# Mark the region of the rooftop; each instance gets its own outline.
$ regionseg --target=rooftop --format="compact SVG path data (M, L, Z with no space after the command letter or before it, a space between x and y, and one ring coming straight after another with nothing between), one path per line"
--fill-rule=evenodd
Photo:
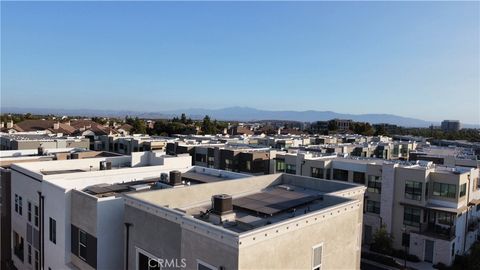
M353 196L363 194L366 187L350 183L317 179L308 177L284 174L274 174L193 186L181 189L173 189L158 191L150 191L126 195L127 201L135 201L159 208L168 209L186 217L193 217L193 220L200 224L205 224L240 234L249 231L331 208L354 202ZM232 197L232 211L226 214L226 218L222 218L222 222L218 222L212 204L212 195L227 194Z

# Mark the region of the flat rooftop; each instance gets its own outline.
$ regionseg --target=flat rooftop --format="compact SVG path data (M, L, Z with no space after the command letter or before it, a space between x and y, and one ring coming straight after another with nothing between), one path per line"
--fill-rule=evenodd
M142 202L147 205L170 210L186 217L192 217L196 222L213 226L237 233L242 233L318 211L356 201L357 200L350 198L356 195L363 196L364 186L345 182L341 182L287 174L273 174L218 182L192 186L180 189L169 189L158 191L157 190L126 195L127 201L132 200ZM222 223L216 222L215 215L212 211L212 195L225 194L232 196L232 211L227 213L227 218Z
M1 133L1 137L6 139L18 141L48 141L63 140L78 141L85 138L81 136L76 137L68 136L58 136L55 134L31 134L11 133L12 134L6 133Z
M138 192L154 190L158 189L171 188L173 187L159 176L140 180L110 184L102 183L86 187L82 191L91 195L101 198L121 195L119 194ZM247 177L247 175L222 174L221 171L213 169L205 169L201 167L194 166L186 171L181 173L182 184L174 187L176 188L207 183L211 183L221 181L241 178L242 177ZM170 171L164 171L167 176Z

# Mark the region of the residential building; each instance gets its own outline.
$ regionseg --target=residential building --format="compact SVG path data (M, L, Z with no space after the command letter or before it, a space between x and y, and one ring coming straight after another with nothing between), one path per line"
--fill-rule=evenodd
M82 189L71 190L70 229L71 240L70 248L71 264L78 269L123 269L126 262L124 245L127 237L125 233L124 214L125 207L123 195L146 192L153 190L175 189L202 184L243 178L249 176L241 174L194 166L175 170L160 167L156 171L156 176L146 177L141 180L128 181L109 184L101 183L88 186Z
M117 251L122 249L122 240L111 236L122 230L123 224L114 222L119 212L115 208L115 202L111 205L107 202L98 205L96 209L101 216L91 216L98 221L98 228L109 228L96 238L92 238L86 234L72 234L72 225L79 227L72 214L85 210L87 219L90 208L85 208L88 202L72 205L72 196L73 190L82 190L88 187L101 184L106 185L151 179L160 177L161 173L177 170L184 171L191 167L191 157L187 155L180 155L176 157L163 155L153 152L141 152L126 156L105 157L77 160L60 160L44 162L17 163L10 165L11 175L12 248L13 252L12 258L15 268L21 269L121 269L122 263L112 264L111 259ZM82 245L89 244L97 242L99 247L95 249L88 249L85 258ZM79 240L79 246L73 245L76 236ZM114 240L105 246L109 238Z
M90 149L90 140L82 136L72 137L65 136L61 135L41 133L31 132L21 132L19 133L14 133L10 134L4 133L0 133L0 146L1 150L21 150L32 149L36 150L37 148L42 147L46 149L63 148L77 148Z
M0 192L1 190L0 199L0 253L0 269L11 269L12 263L12 257L11 244L12 238L11 221L11 204L12 200L11 193L11 171L10 166L15 163L35 162L56 160L77 159L92 158L94 157L119 156L113 153L97 152L73 148L62 148L46 149L40 148L33 150L20 150L0 151Z
M181 267L188 269L360 269L360 260L363 198L365 187L353 184L285 174L272 174L235 180L217 182L177 189L157 190L125 195L125 221L128 227L127 232L129 236L126 245L128 262L127 269L160 269L164 267Z
M409 162L367 158L345 158L334 156L317 156L307 153L301 153L295 154L277 154L275 170L298 175L349 182L366 185L363 239L365 244L369 244L375 231L383 224L394 239L393 246L397 249L408 249L409 253L417 256L424 262L452 264L456 255L466 254L472 244L480 235L479 221L480 215L479 196L480 198L479 168L439 166L427 161Z

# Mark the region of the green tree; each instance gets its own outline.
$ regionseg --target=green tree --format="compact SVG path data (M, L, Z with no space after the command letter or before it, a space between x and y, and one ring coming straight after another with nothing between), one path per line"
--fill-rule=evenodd
M328 130L331 131L335 131L339 128L338 127L336 123L335 120L331 120L329 121L328 122Z
M213 123L208 115L206 115L203 120L202 123L201 127L203 134L216 134L216 127L214 123Z
M373 237L373 241L370 248L374 251L377 252L384 254L391 254L392 250L393 238L393 236L388 233L384 224L374 233Z

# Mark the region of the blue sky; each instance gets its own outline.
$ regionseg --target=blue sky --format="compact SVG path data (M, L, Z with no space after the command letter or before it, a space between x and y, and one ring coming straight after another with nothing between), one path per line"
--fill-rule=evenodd
M274 110L329 110L342 113L388 113L434 121L456 118L468 123L480 123L480 2L368 2L364 3L346 2L123 2L1 2L1 105L11 107L112 109L147 111L158 111L182 108L220 108L232 106L245 106Z

